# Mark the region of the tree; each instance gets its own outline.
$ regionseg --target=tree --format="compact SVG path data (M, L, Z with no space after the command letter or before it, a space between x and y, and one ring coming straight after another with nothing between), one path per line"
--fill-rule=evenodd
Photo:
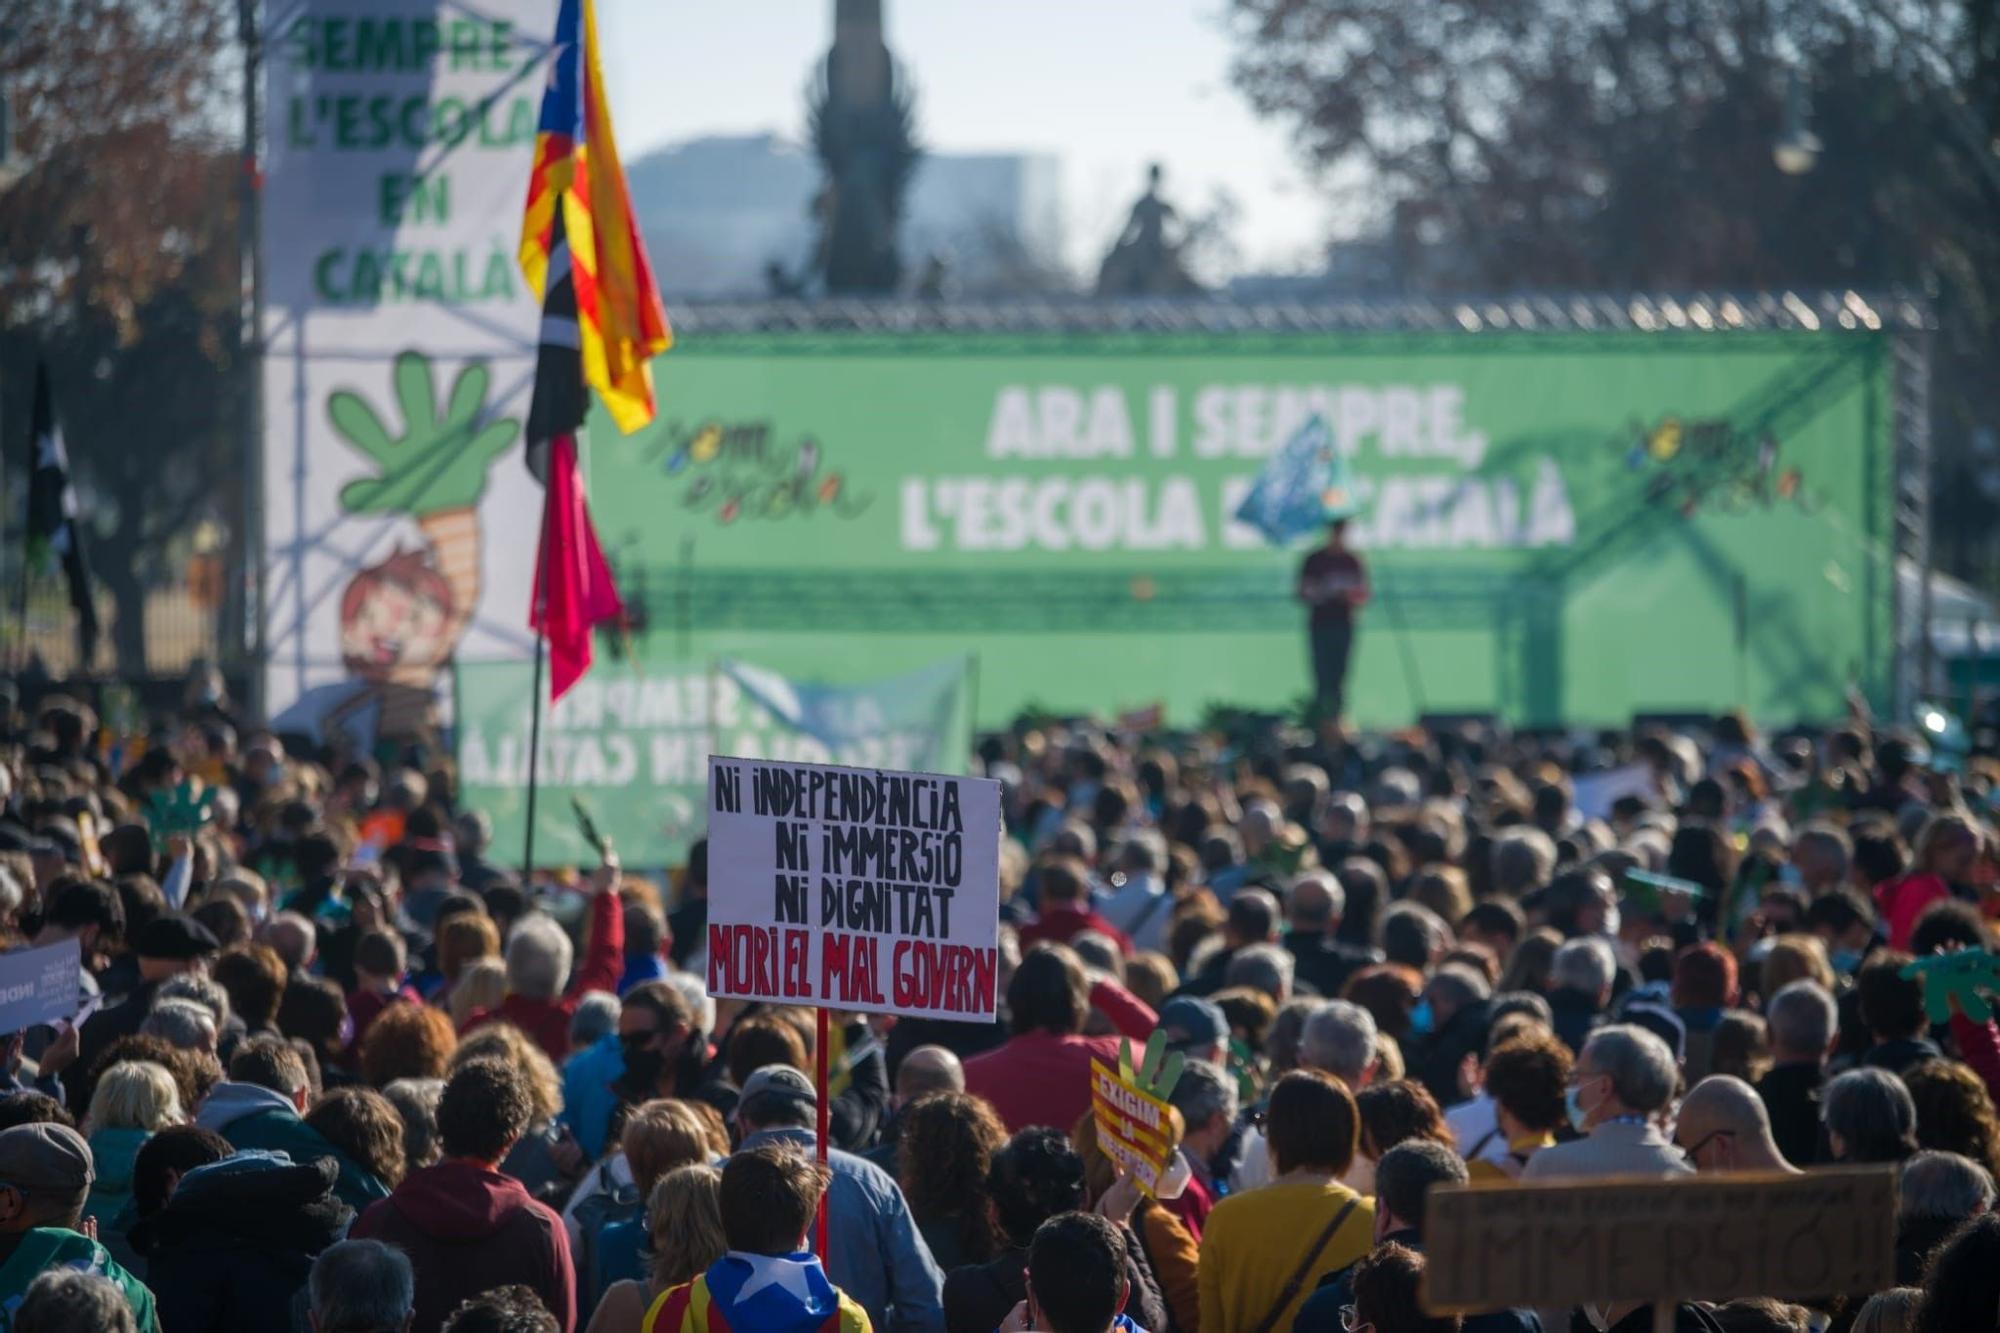
M2000 6L1989 0L1446 0L1235 0L1236 82L1259 112L1293 122L1301 149L1330 178L1361 180L1353 198L1389 237L1406 285L1417 290L1915 288L1931 294L1940 318L1934 391L1940 547L1967 573L2000 573L1994 528L1957 504L1978 427L2000 419L2000 385L1988 370L2000 345L2000 169L1990 137L2000 118ZM1775 169L1770 148L1783 127L1787 86L1796 77L1810 86L1813 130L1825 146L1813 171L1792 177Z
M230 449L244 389L240 339L240 247L236 230L241 166L217 112L236 105L229 54L236 16L232 0L0 0L0 72L17 118L16 146L24 173L0 194L0 383L25 384L37 359L49 361L91 537L93 564L118 603L113 639L121 672L144 670L144 596L199 516L241 513L241 472ZM26 426L26 395L5 394L5 439L18 440Z

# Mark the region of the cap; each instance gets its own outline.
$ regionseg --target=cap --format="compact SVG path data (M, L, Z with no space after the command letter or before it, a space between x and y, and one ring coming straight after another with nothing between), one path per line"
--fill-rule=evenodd
M0 1132L0 1182L25 1194L68 1197L86 1192L95 1179L91 1152L84 1138L75 1130L59 1124L37 1123L15 1126Z
M167 915L155 919L141 930L135 942L134 951L141 958L184 960L219 952L219 942L209 929L193 918L181 915Z
M761 1095L785 1097L809 1105L817 1105L817 1095L813 1084L804 1073L788 1065L767 1065L756 1070L745 1081L738 1104L739 1109Z
M1226 1017L1220 1007L1208 999L1192 996L1179 996L1165 1002L1158 1012L1157 1027L1165 1033L1170 1043L1178 1045L1210 1045L1227 1040L1230 1030Z

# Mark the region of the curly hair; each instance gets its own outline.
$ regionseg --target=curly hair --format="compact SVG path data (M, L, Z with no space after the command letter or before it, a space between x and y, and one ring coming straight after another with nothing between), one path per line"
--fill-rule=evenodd
M1084 1208L1086 1196L1084 1161L1064 1135L1050 1127L1032 1127L1016 1133L994 1155L987 1176L987 1192L1007 1243L1025 1248L1042 1222L1055 1215Z
M519 1071L527 1088L531 1107L531 1123L540 1124L553 1120L562 1108L561 1081L553 1064L539 1046L515 1025L502 1022L486 1023L464 1037L451 1056L448 1069L454 1073L473 1061L498 1059Z
M394 1190L406 1173L405 1124L392 1103L373 1089L350 1087L328 1091L306 1115L303 1121L333 1144L338 1150L389 1188Z
M956 1092L935 1092L919 1098L902 1111L903 1130L897 1153L898 1175L911 1211L920 1224L951 1223L959 1235L967 1263L983 1263L997 1251L1000 1242L988 1206L987 1178L994 1156L1007 1142L1006 1129L989 1104L977 1096Z
M502 1159L532 1123L534 1106L528 1080L519 1066L491 1057L466 1061L455 1069L440 1100L437 1118L441 1146L445 1157L463 1157L482 1162L496 1162Z
M213 1053L178 1048L158 1037L133 1034L114 1041L105 1051L91 1073L91 1085L115 1064L130 1061L150 1062L163 1066L174 1079L182 1109L198 1107L215 1085L223 1080L224 1071Z
M361 1072L366 1082L377 1089L402 1078L441 1078L448 1069L459 1041L448 1016L441 1010L424 1004L394 1003L386 1006L369 1026L360 1046Z
M2000 1119L1985 1083L1965 1065L1953 1061L1932 1058L1904 1072L1904 1082L1917 1109L1916 1137L1920 1147L1961 1154L2000 1176Z
M1575 1060L1565 1043L1544 1030L1530 1030L1503 1043L1487 1058L1484 1075L1484 1088L1497 1104L1529 1130L1548 1132L1566 1121L1565 1091Z
M647 1209L649 1242L648 1277L657 1292L689 1281L704 1271L728 1249L720 1218L720 1171L707 1163L678 1166L659 1178L650 1192Z
M1377 1158L1399 1144L1411 1140L1426 1140L1452 1147L1454 1140L1437 1101L1423 1085L1411 1080L1400 1079L1366 1085L1354 1096L1361 1123L1362 1145L1368 1155Z

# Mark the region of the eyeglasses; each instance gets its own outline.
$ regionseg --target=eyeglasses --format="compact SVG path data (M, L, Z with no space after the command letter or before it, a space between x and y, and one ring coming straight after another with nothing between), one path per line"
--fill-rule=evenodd
M1691 1146L1683 1147L1677 1144L1675 1145L1685 1160L1695 1165L1697 1156L1701 1150L1711 1142L1719 1138L1734 1137L1734 1130L1719 1129L1704 1136Z

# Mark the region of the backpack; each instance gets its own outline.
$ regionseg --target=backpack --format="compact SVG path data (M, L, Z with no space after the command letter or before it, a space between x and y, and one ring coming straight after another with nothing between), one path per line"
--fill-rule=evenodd
M617 1158L609 1156L595 1168L596 1190L575 1205L573 1214L581 1240L575 1262L579 1325L584 1324L611 1282L621 1274L605 1274L602 1241L604 1229L616 1223L636 1221L643 1225L645 1203L634 1184L619 1183L611 1172L611 1163Z

